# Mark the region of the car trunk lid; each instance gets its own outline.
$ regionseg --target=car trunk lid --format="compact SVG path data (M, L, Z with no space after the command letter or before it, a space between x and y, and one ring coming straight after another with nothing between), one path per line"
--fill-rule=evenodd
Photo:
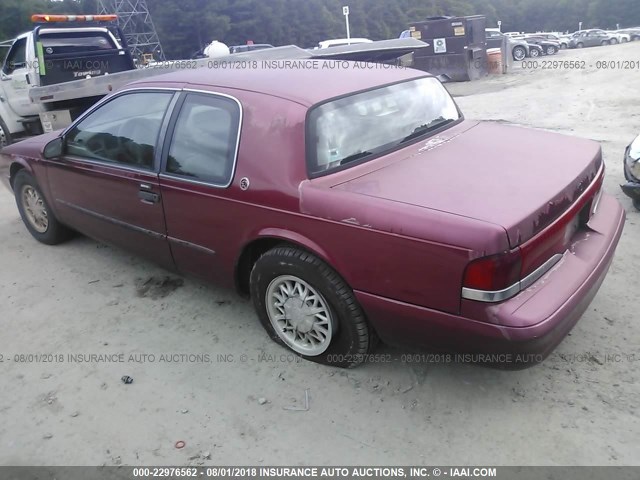
M353 169L354 177L334 184L332 188L446 212L500 225L505 229L511 247L515 247L533 238L560 217L591 186L599 171L602 163L600 146L595 142L543 131L484 121L456 136L440 135L390 154L394 159L381 168L372 168L364 174L360 167Z

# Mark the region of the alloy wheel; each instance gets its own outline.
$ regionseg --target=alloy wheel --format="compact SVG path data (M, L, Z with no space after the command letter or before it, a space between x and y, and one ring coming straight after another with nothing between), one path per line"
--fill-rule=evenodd
M295 276L289 275L281 275L272 280L267 289L265 297L268 317L276 333L283 342L297 353L307 356L316 356L325 352L330 344L334 330L332 313L324 297L315 289L303 280Z
M47 231L49 224L47 209L42 198L35 188L30 185L24 185L21 194L22 198L22 202L27 219L30 225L39 233L44 233Z
M513 51L514 60L521 61L526 57L526 53L525 50L521 47L516 47Z

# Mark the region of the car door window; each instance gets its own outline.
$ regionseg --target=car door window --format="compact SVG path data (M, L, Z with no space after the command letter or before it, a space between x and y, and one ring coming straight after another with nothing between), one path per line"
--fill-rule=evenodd
M166 173L221 186L228 186L231 182L235 165L241 113L239 104L230 98L207 94L196 94L192 93L187 95L176 120L166 165Z
M15 70L19 68L24 68L26 65L26 38L22 38L15 41L7 55L3 70L4 74L10 75Z
M67 154L90 159L138 168L153 169L155 152L159 131L173 92L139 92L121 95L102 105L70 130L65 137Z

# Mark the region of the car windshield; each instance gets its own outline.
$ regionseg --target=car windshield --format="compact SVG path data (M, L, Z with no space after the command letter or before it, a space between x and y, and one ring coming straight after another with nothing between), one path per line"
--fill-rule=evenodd
M352 162L364 160L442 128L460 118L459 111L447 91L437 79L428 77L392 85L334 100L316 107L309 114L307 129L308 166L310 175L316 175L342 167Z

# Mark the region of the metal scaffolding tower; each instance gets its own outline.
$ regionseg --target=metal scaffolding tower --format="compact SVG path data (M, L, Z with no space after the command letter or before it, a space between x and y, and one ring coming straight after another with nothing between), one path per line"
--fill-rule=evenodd
M118 14L118 25L124 34L132 55L139 60L143 60L143 54L153 54L154 60L165 60L164 53L148 9L146 0L98 0L98 14Z

